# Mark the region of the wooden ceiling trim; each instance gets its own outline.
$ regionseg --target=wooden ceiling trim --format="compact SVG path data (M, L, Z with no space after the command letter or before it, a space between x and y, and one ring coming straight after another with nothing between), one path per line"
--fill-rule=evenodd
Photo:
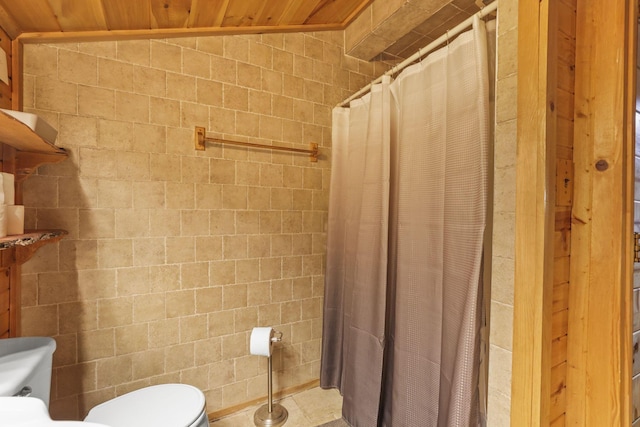
M104 9L101 0L85 0L81 3L71 0L47 0L50 6L61 27L68 31L102 30L107 28Z
M105 11L107 24L107 29L112 30L126 30L151 29L150 15L150 1L114 0L102 0L103 6Z
M45 0L0 0L0 4L15 21L22 32L33 31L62 31L56 18L55 14L51 8L50 4Z
M151 24L152 28L183 28L187 26L192 8L192 0L151 0L150 13L151 11Z
M328 31L343 30L343 26L339 24L315 24L309 25L265 26L241 27L218 27L196 28L180 28L137 30L89 31L63 32L31 32L22 34L17 38L23 43L57 43L103 41L112 41L168 38L214 36L258 34L273 33Z

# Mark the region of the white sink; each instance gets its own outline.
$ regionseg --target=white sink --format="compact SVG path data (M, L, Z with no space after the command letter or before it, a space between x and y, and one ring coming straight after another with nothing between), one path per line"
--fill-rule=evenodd
M43 139L51 144L54 144L57 134L57 130L44 120L35 114L19 111L4 109L0 109L4 113L12 117L26 125Z

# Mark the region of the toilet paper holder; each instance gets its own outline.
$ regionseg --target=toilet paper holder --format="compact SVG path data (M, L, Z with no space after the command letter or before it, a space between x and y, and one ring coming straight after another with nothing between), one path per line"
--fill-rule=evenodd
M268 376L267 380L268 390L268 400L266 404L257 409L254 415L254 424L258 427L277 427L281 426L287 421L288 415L288 411L281 404L273 403L272 382L272 357L270 351L267 358L268 360ZM271 329L270 344L282 341L283 336L282 332Z
M279 331L275 330L273 330L273 335L270 339L272 343L274 343L282 341L283 333Z

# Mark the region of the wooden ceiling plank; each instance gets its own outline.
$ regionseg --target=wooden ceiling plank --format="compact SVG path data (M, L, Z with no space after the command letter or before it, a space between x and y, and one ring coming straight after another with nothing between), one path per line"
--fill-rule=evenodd
M207 27L217 27L222 25L230 0L216 0L212 1L202 0L193 0L188 23L188 28Z
M255 4L255 2L253 6L245 16L245 18L242 23L243 25L254 26L260 25L258 22L259 18L263 15L264 11L267 6L269 2L267 1L260 1ZM249 18L249 20L246 19Z
M1 3L0 6L0 26L7 34L12 40L18 37L22 31L19 25L11 15L7 11Z
M195 37L252 34L295 32L309 32L342 30L342 25L329 23L330 24L298 25L268 26L236 27L211 27L129 30L123 30L63 32L58 31L42 33L31 32L22 34L18 37L22 43L28 44L37 43L55 43L101 41L135 40L186 37Z
M86 36L85 31L126 31L167 30L168 37L177 37L173 30L193 29L184 34L216 34L221 33L216 27L229 27L222 32L235 34L256 33L256 28L270 32L279 31L288 32L295 28L299 31L317 31L342 28L373 0L0 0L0 26L13 38L26 34L33 40L42 38L66 40L67 36L52 36L56 32L67 32L74 33L72 37L104 39L104 34L100 33L94 37ZM119 38L127 38L126 33L118 33ZM144 34L160 34L165 32L152 32ZM139 32L131 37L138 38Z
M56 16L61 28L65 31L105 30L108 29L101 0L86 0L82 1L72 0L48 0L50 6Z
M108 30L139 30L151 28L150 15L150 0L101 0L105 13Z
M323 18L330 19L333 21L341 22L343 19L341 11L344 3L340 3L339 8L334 1L328 0L323 0L317 5L316 9L311 12L308 18L305 22L313 22L314 20L317 22ZM349 2L353 3L353 0L344 0L345 3Z
M367 7L373 3L373 0L360 0L360 4L350 11L348 15L342 22L343 28L345 28L359 16Z
M324 0L309 0L307 1L289 1L288 6L279 23L280 24L297 25L305 23L311 14Z
M372 2L372 0L344 0L340 3L330 0L324 0L310 15L305 23L314 24L325 22L338 22L346 25L352 21L358 14Z
M151 5L150 9L151 13L151 24L153 28L182 28L187 26L192 6L192 0L151 0Z
M264 2L264 7L260 14L255 20L254 25L275 25L280 21L283 14L287 5L287 3L281 0L269 0Z
M56 17L47 0L0 0L0 4L17 23L22 32L43 31L60 31L61 29Z
M259 0L249 0L245 1L236 1L230 2L226 11L224 19L222 23L222 27L233 26L251 26L255 25L255 18L261 14L261 12L264 8L264 2Z

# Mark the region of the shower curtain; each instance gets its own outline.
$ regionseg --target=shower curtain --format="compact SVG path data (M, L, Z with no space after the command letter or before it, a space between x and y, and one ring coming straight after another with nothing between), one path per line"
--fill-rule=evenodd
M333 112L333 156L329 216L321 376L321 387L337 387L343 395L343 417L353 426L423 427L476 425L478 421L478 373L482 255L486 216L489 127L489 83L485 24L476 18L472 30L458 36L454 41L403 71L392 83L387 77L366 96L351 103L349 108L336 108Z

